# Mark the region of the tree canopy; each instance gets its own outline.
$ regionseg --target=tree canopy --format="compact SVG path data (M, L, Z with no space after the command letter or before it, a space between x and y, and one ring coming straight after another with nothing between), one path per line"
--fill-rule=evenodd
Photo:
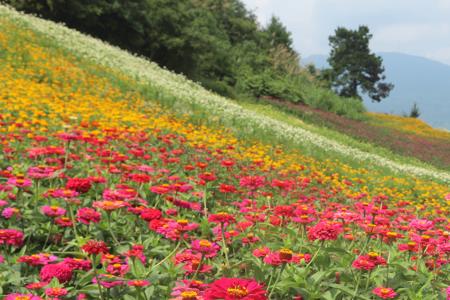
M394 86L390 83L382 82L385 80L384 69L382 62L382 58L372 53L369 48L369 42L372 37L367 26L359 26L358 30L352 30L341 27L337 28L334 35L329 37L329 43L331 47L331 52L328 61L331 67L329 74L331 78L333 86L341 96L361 98L359 94L359 90L367 94L374 101L378 102L389 95Z

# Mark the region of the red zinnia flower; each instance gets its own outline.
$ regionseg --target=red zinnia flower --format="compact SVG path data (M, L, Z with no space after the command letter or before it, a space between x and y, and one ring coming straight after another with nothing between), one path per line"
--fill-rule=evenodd
M339 234L343 231L341 223L338 223L326 221L321 221L314 226L313 226L308 229L308 239L311 240L336 240Z
M130 286L139 287L144 287L150 285L150 282L146 280L131 280L126 283Z
M233 215L230 214L225 212L218 212L220 213L210 215L208 219L209 222L214 223L232 223L236 222L236 221Z
M48 288L45 290L45 294L48 296L57 297L64 296L68 294L68 291L66 289L57 287L53 287L55 288Z
M86 193L90 190L91 186L91 179L89 178L70 178L66 184L66 188L72 190L74 190L80 193Z
M72 278L72 268L67 264L63 262L55 264L48 264L44 266L41 270L40 275L40 279L44 282L50 282L53 278L57 278L60 283L64 283L70 281Z
M94 254L107 253L109 252L107 245L102 241L99 241L91 240L89 241L81 247L84 251L90 254Z
M230 278L221 278L221 279L214 281L206 291L205 290L204 299L207 300L221 299L228 300L263 300L267 299L266 290L259 283L254 280L250 279Z
M97 223L100 221L101 217L101 213L100 213L94 209L85 207L86 208L82 208L77 211L77 220L82 223L88 225L91 223L89 222Z

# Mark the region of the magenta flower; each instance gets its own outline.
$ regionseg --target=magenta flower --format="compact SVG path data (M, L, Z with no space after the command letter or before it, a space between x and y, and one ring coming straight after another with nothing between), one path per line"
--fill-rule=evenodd
M197 240L199 239L192 241L191 246L192 250L196 251L208 258L211 258L217 255L218 251L220 250L220 246L216 243L203 239L204 240Z
M12 177L8 179L7 184L21 188L28 187L32 185L32 181L22 176L18 176L16 177Z
M58 217L64 215L66 212L67 211L63 208L56 206L42 206L41 209L42 213L49 217Z

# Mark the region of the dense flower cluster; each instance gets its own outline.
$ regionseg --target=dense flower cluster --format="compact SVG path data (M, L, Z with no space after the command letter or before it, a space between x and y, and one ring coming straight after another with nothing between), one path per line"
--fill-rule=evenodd
M229 130L197 124L148 102L128 69L133 67L139 79L148 79L157 86L169 79L181 84L180 92L173 87L166 88L188 103L205 95L206 107L217 107L220 97L208 104L210 94L199 92L199 88L134 57L105 46L109 68L87 61L101 44L56 25L20 15L0 5L0 45L2 50L0 80L0 135L2 162L0 173L0 269L4 299L106 299L110 298L199 300L203 299L317 299L323 295L329 299L408 297L408 292L443 298L448 284L450 241L449 206L450 194L447 186L430 180L348 166L338 161L322 160L280 147L239 139ZM257 119L252 115L250 125L256 120L265 126L273 125L299 141L309 141L317 137ZM52 39L41 33L52 34L60 42L67 39L67 47L77 47L82 58L62 47L51 47ZM395 169L440 176L428 170L418 170L394 164ZM319 138L322 147L343 147ZM236 114L235 108L226 104L222 112ZM129 60L122 68L115 61ZM351 155L362 156L359 152L348 151Z

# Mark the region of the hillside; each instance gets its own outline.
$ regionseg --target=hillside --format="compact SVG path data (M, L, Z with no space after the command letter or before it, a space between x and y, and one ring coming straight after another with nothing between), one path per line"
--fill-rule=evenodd
M380 103L374 103L366 98L364 103L369 111L377 112L392 113L400 115L405 113L408 114L415 101L418 105L421 112L420 118L435 127L450 129L450 99L448 96L450 93L450 66L426 58L399 53L380 52L376 53L382 57L386 72L387 80L393 83L395 87L390 96ZM322 55L315 55L305 59L303 63L314 63L317 67L322 68L327 66L326 56Z
M200 85L167 70L150 61L58 24L21 13L0 4L0 138L1 142L0 187L0 294L7 299L150 299L194 300L336 299L437 299L446 297L449 271L448 255L449 245L450 173L372 145L365 145L329 129L307 123L270 105L230 100L206 90Z
M350 143L355 147L376 153L381 151L390 157L393 153L404 156L410 162L416 159L439 168L450 171L450 132L434 128L417 118L411 118L379 113L367 113L362 120L355 120L332 113L310 107L306 105L293 103L284 100L271 97L263 97L258 101L262 104L274 106L273 110L279 110L310 125L314 126L315 130L323 134L329 132L336 139ZM392 153L385 153L390 150Z

